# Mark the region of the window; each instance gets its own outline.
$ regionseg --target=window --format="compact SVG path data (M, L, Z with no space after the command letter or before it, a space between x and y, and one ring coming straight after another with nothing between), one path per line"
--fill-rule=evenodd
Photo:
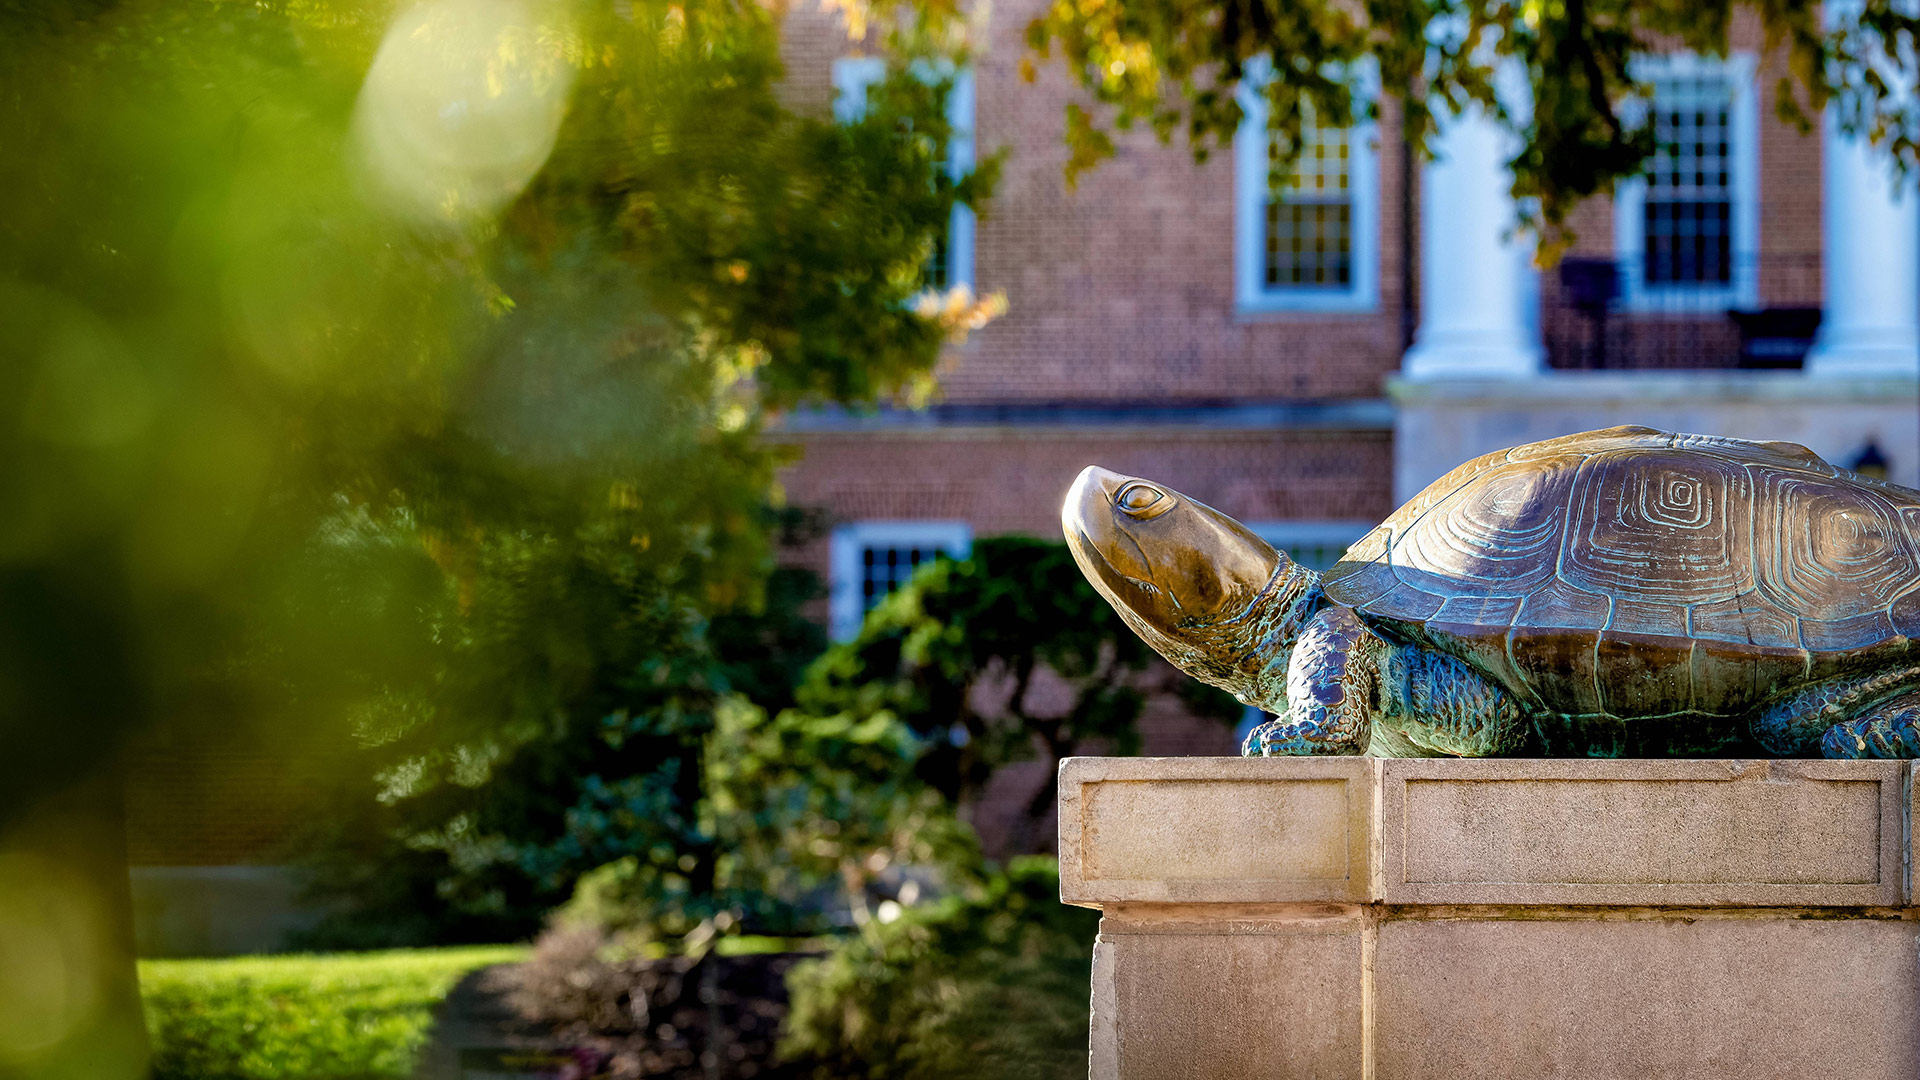
M1352 284L1352 203L1350 141L1348 130L1315 125L1304 132L1302 152L1282 198L1268 198L1265 208L1263 283L1267 289L1322 286L1345 288ZM1269 166L1277 167L1281 161L1282 139L1269 133Z
M1650 126L1656 148L1642 175L1621 184L1615 209L1616 246L1620 260L1624 299L1629 307L1657 310L1683 300L1687 311L1704 306L1745 307L1757 306L1757 109L1750 55L1721 60L1679 54L1639 58L1633 74L1653 88L1651 98L1637 104L1635 119Z
M972 288L975 215L970 207L954 205L945 236L937 238L926 272L928 288L944 291L960 284ZM948 101L948 121L952 129L942 165L955 180L973 169L974 82L972 70L963 69L955 73ZM868 90L884 79L886 70L884 58L867 56L837 58L832 67L835 118L842 123L854 122L865 112Z
M1244 116L1235 141L1235 223L1236 301L1241 311L1372 311L1377 305L1378 241L1377 150L1373 124L1343 128L1307 123L1294 170L1274 192L1268 179L1284 148L1268 121L1268 108L1258 91L1243 86L1240 100Z
M835 641L854 638L867 611L911 576L919 566L941 555L964 559L971 549L971 528L964 522L920 521L891 522L868 521L844 525L833 532L830 543L830 631Z

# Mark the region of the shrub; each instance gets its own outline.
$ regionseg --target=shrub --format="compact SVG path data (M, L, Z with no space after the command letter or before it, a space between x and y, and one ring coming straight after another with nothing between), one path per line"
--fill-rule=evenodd
M607 1074L615 1077L696 1080L709 1076L702 1059L710 1051L720 1060L722 1076L788 1080L797 1074L775 1066L775 1049L787 1008L786 974L798 960L818 954L787 951L803 941L734 936L720 939L700 959L685 955L649 955L614 944L588 927L561 925L541 937L527 962L506 970L495 985L507 989L506 1003L528 1030L543 1030L565 1045L596 1053Z
M796 967L788 979L793 1003L782 1055L820 1078L894 1080L1046 1080L1085 1077L1087 1066L1090 960L1099 914L1059 903L1057 862L1047 858L1015 859L1006 874L992 877L982 894L907 909L898 919L837 947L829 957Z
M140 962L141 987L153 1049L154 1080L337 1080L410 1076L431 1024L433 1010L465 972L522 959L526 950L512 947L472 947L356 954L253 957L207 960L151 960Z

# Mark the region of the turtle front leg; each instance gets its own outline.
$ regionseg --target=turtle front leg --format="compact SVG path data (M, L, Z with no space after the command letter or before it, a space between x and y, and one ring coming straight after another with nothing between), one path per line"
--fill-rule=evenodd
M1314 615L1294 646L1287 674L1287 706L1285 714L1254 729L1243 744L1242 753L1249 756L1320 755L1355 755L1367 752L1373 723L1386 701L1380 664L1389 646L1365 627L1349 608L1328 606Z
M1296 644L1287 675L1287 709L1285 715L1253 729L1241 750L1246 755L1358 754L1372 751L1382 757L1489 756L1514 751L1525 737L1524 716L1513 695L1453 657L1414 647L1392 645L1367 630L1349 608L1329 607L1316 614Z

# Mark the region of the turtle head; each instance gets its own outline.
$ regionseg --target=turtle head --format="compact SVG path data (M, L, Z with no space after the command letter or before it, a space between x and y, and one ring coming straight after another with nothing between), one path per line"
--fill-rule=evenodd
M1316 574L1295 564L1241 523L1164 485L1089 465L1073 483L1062 509L1063 530L1074 559L1095 588L1151 647L1190 675L1230 691L1251 704L1269 704L1276 662L1282 699L1287 656L1319 591Z

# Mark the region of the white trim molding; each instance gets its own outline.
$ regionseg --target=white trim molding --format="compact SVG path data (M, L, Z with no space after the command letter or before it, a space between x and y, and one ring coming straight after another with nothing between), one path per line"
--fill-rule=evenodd
M957 181L973 169L975 164L975 82L972 68L964 68L954 73L948 100L948 119L951 131L947 151L947 163L950 177ZM971 207L956 202L951 211L946 248L946 288L961 286L974 289L974 246L976 215Z
M1728 114L1728 150L1730 213L1730 281L1725 285L1685 283L1649 284L1644 280L1647 243L1645 233L1646 176L1638 175L1621 181L1616 187L1614 210L1614 245L1619 267L1622 306L1631 311L1696 313L1715 306L1737 309L1756 309L1760 303L1758 284L1759 222L1759 134L1758 97L1755 84L1756 59L1753 53L1736 52L1723 59L1680 52L1635 56L1630 69L1635 81L1657 84L1663 80L1724 79L1730 91ZM1646 123L1648 101L1630 102L1626 115L1631 122Z
M1368 313L1378 309L1380 263L1378 162L1379 152L1377 124L1363 119L1347 130L1350 251L1349 282L1343 286L1267 286L1265 279L1266 208L1270 196L1268 106L1259 88L1263 76L1251 70L1237 92L1244 116L1234 139L1234 282L1236 311L1245 314L1287 312ZM1365 79L1355 104L1358 112L1378 92L1375 79Z
M862 592L865 579L864 554L871 549L902 548L934 549L954 559L964 559L971 553L972 527L962 520L870 520L845 524L835 529L830 536L829 573L829 632L835 641L847 641L858 634L867 609Z

